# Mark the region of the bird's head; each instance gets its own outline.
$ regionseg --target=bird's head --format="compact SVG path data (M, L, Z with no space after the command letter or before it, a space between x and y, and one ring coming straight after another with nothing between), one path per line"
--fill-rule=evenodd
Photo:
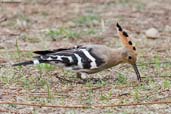
M116 28L117 26L117 31L120 39L122 43L124 48L123 47L122 55L123 61L124 63L128 63L132 65L136 73L138 81L141 81L141 79L139 71L136 64L137 58L137 54L135 46L133 46L133 44L130 38L127 33L127 32L124 31L121 26L117 23Z

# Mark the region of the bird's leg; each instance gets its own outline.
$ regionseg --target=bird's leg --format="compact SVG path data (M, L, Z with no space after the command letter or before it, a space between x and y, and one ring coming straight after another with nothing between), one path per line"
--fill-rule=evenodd
M80 79L81 79L81 73L76 73L76 77Z
M85 73L81 73L81 78L82 80L86 80L87 78L87 74Z
M77 73L77 78L81 79L83 81L81 82L79 83L86 83L87 81L87 74L85 73Z
M85 73L77 73L77 78L81 79L81 83L79 80L78 84L79 83L83 84L89 81L95 84L95 83L100 82L101 82L101 79L93 78L87 78L87 74Z
M77 73L77 78L81 79L82 80L86 80L87 76L87 74L85 73Z
M60 73L55 72L57 73L53 73L53 76L54 74L56 78L62 82L64 81L73 83L73 81L65 78L64 77L63 75L62 77L58 75Z
M55 75L55 76L59 81L64 82L68 82L73 83L73 81L66 78L65 77L64 75L66 74L61 75L63 76L59 75L59 72L54 72L53 75ZM62 70L63 73L65 71L63 69L59 69Z

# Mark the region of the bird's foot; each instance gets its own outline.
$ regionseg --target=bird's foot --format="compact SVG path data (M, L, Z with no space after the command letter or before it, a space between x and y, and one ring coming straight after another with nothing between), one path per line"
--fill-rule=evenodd
M102 80L99 78L88 78L86 73L77 73L77 78L78 78L82 81L79 81L80 84L84 84L88 82L95 84L100 82L101 84Z
M56 78L60 81L63 82L71 83L80 84L93 83L94 84L98 83L102 83L103 80L99 78L87 78L86 74L77 74L77 78L79 78L79 80L71 80L57 75L57 73L55 73Z
M66 79L67 78L63 78L59 76L56 76L56 78L58 78L61 82L65 82L63 81L73 83L74 81Z
M88 78L84 79L79 79L81 80L76 82L80 84L91 83L95 84L98 83L102 83L102 80L99 78Z
M79 78L82 79L78 81L74 80L71 80L61 77L57 75L56 74L56 78L60 81L63 82L72 83L81 84L85 84L87 81L88 80L84 79Z

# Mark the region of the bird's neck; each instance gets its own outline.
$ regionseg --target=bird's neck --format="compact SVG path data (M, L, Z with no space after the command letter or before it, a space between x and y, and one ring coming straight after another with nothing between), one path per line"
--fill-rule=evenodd
M112 49L112 51L110 59L110 65L113 66L117 65L121 63L125 63L124 62L123 54L125 50L124 48L119 48L117 49Z

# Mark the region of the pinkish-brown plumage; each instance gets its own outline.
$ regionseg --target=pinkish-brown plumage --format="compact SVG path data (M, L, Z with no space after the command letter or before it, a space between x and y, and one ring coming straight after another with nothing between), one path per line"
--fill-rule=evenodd
M136 49L128 35L121 27L117 22L117 31L120 39L123 45L123 47L121 48L115 49L108 47L104 45L91 44L87 45L81 45L69 48L59 49L53 50L37 51L33 52L40 55L38 56L37 56L35 60L31 61L21 62L23 63L14 64L14 66L23 65L37 64L44 63L52 64L65 68L65 69L75 71L79 77L85 78L85 75L88 74L96 73L105 69L110 68L119 64L124 63L128 63L132 65L137 75L137 79L141 82L141 78L136 64L137 56Z

